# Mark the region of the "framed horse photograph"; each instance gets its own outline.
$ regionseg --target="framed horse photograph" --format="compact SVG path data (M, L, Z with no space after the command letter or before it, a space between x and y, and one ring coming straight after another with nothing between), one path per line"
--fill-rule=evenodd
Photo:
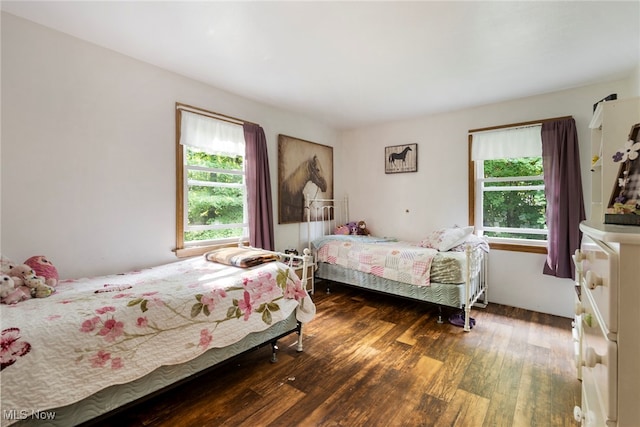
M333 199L333 147L327 146L285 135L280 134L278 138L278 215L280 224L307 222L305 208L305 195L311 199L316 198Z
M387 174L409 172L417 172L417 144L404 144L406 145L401 145L385 147L385 173Z

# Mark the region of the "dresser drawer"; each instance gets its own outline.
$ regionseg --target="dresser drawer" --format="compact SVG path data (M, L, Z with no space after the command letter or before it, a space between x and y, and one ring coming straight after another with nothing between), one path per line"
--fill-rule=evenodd
M604 418L604 414L600 408L594 410L593 406L594 400L597 400L596 394L595 390L586 386L583 381L582 388L582 396L581 407L579 408L579 413L574 412L575 421L581 421L581 426L586 427L599 427L606 426Z
M593 241L595 243L583 243L581 252L582 272L581 277L583 285L583 292L590 294L597 308L604 323L602 326L609 332L615 335L618 331L617 305L618 301L618 257L617 253L600 241Z
M595 413L597 418L602 418L606 420L617 420L617 343L606 338L604 329L600 323L600 319L593 307L594 301L588 292L582 299L582 346L581 355L583 367L581 371L584 391L589 402L590 412Z

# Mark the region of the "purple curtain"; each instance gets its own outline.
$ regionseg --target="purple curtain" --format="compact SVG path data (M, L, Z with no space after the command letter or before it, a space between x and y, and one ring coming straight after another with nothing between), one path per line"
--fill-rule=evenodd
M272 202L269 166L266 139L263 128L258 125L245 123L243 126L245 139L247 194L250 246L274 251L274 236Z
M578 139L574 118L569 118L543 123L541 132L542 142L542 154L544 174L545 192L547 203L546 219L548 231L548 254L543 273L561 278L570 278L575 279L575 269L572 259L573 252L580 247L582 233L579 229L579 224L585 217L580 167Z

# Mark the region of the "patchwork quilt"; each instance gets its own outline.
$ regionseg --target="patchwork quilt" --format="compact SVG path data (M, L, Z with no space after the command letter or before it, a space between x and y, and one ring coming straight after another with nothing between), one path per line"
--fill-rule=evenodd
M203 256L126 274L62 281L52 296L42 299L32 299L13 305L0 305L1 333L0 361L1 409L3 414L54 408L74 403L110 385L130 382L143 376L163 365L179 364L195 358L211 347L226 347L253 332L262 331L295 312L299 322L309 322L316 312L313 303L294 271L281 262L271 262L252 268L236 268L208 261ZM1 425L12 423L3 416Z
M324 262L367 273L388 279L413 285L430 286L430 271L432 262L438 251L434 249L420 247L407 242L399 242L394 239L389 239L365 236L341 235L333 235L324 237L312 243L316 249L316 258L318 262Z

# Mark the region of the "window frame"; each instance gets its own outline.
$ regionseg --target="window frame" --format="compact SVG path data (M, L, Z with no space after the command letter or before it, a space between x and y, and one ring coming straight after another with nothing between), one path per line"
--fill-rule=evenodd
M477 173L476 162L472 160L473 133L510 128L527 126L540 124L548 121L557 120L557 118L552 119L548 119L503 125L476 129L472 129L468 131L468 159L469 163L468 170L468 186L469 190L468 199L468 204L469 224L475 227L476 219L476 196L478 189L476 185L477 179ZM491 249L531 253L547 254L547 242L533 241L527 244L526 239L505 239L503 242L489 241L489 245Z
M201 255L208 251L224 247L229 247L249 244L248 223L243 223L247 231L242 237L222 239L215 241L207 240L203 245L185 243L184 234L186 230L186 218L188 210L188 186L187 171L189 167L185 163L185 153L186 147L180 144L181 130L181 118L183 110L197 114L242 125L242 121L217 113L180 103L176 103L176 114L175 118L176 134L176 225L175 233L176 245L174 252L179 258ZM244 204L245 216L247 213L246 156L243 162L243 182L245 197ZM203 168L209 171L220 171L219 169L209 168ZM202 170L201 166L194 166L194 168ZM230 172L224 169L224 173Z

